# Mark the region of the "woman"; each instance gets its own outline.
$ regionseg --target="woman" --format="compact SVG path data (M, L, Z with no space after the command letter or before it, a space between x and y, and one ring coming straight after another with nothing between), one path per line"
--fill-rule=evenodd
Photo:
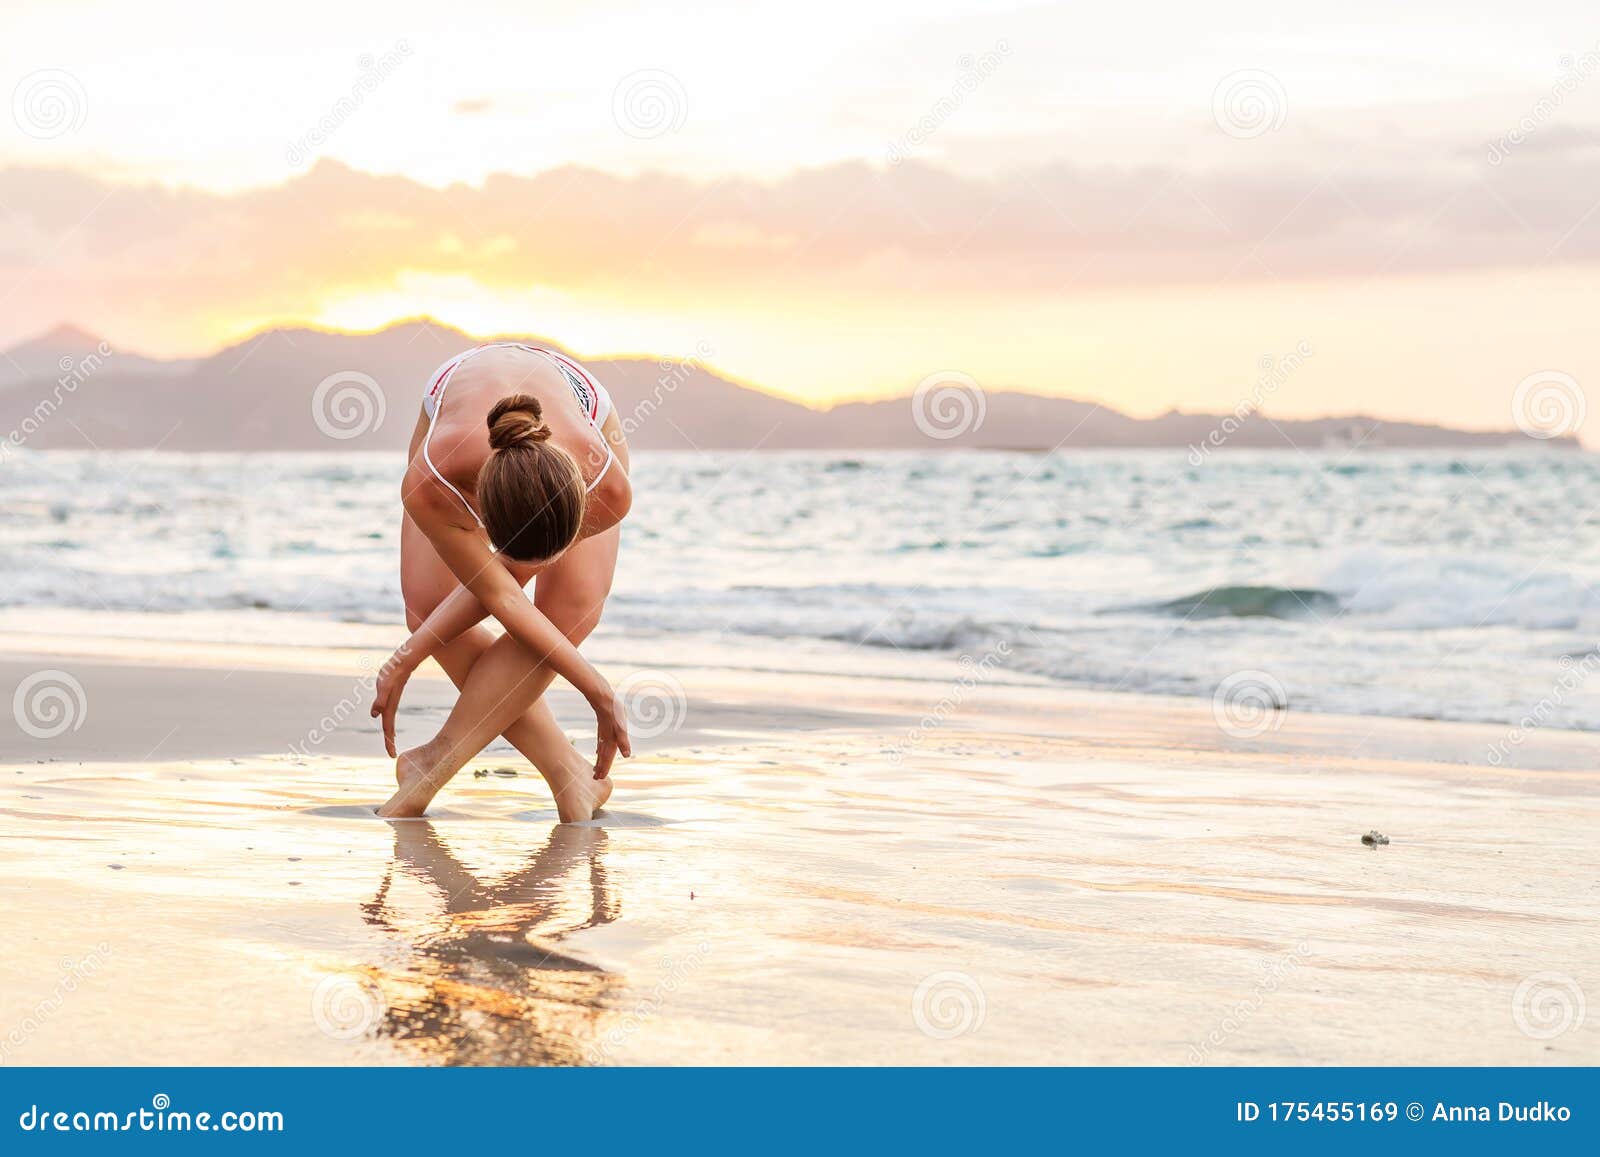
M386 748L395 757L394 718L406 680L427 657L436 658L461 693L437 737L397 756L397 791L377 813L390 818L420 816L443 785L498 734L502 734L538 769L552 789L562 823L588 819L610 796L609 770L616 754L632 754L623 709L609 684L575 648L596 626L613 578L622 519L631 507L627 446L608 394L585 369L554 351L503 341L478 347L449 360L432 376L412 439L403 490L401 581L411 635L381 671L371 714L382 719ZM569 743L542 696L556 674L568 680L594 708L598 722L596 757L592 765ZM491 615L506 631L497 641L481 623ZM522 588L537 575L532 601Z

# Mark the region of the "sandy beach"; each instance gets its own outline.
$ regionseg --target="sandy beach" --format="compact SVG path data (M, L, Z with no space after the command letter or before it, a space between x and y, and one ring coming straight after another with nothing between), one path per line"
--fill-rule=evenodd
M592 824L560 826L541 783L513 754L491 748L442 794L430 820L388 824L372 815L392 775L366 708L364 675L382 652L11 635L0 660L8 692L42 671L67 671L83 692L45 739L8 724L0 754L0 807L9 948L0 964L0 1032L6 1064L651 1064L655 1063L1570 1064L1600 1061L1600 1027L1581 1002L1600 990L1596 773L1588 739L1539 732L1515 749L1516 768L1487 766L1484 753L1504 728L1286 713L1277 729L1244 741L1222 733L1207 703L1001 684L953 691L949 682L701 667L651 668L684 692L675 714L639 728L637 757L619 767L613 804ZM401 738L422 738L452 699L443 679L418 676L408 693ZM582 703L558 692L558 712L584 744ZM1369 849L1359 837L1375 828L1392 842Z

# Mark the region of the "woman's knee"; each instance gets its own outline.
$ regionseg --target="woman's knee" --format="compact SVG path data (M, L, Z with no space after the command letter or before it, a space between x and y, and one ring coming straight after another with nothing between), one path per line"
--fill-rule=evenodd
M409 631L415 632L443 599L418 595L405 595L405 620Z
M598 588L564 591L558 596L536 601L540 611L575 645L581 642L598 626L608 591Z

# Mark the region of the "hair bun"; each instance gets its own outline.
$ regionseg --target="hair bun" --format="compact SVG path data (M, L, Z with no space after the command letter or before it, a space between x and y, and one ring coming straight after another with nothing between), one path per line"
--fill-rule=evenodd
M498 451L545 441L551 436L551 429L542 419L542 405L535 397L519 394L503 398L494 405L488 415L487 422L491 447Z

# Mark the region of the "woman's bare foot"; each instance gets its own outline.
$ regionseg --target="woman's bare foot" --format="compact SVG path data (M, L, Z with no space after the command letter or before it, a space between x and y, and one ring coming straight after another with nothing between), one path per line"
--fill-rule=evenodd
M553 790L560 823L582 822L591 819L610 797L612 790L612 781L610 777L602 780L594 780L592 767L586 767L581 774L574 775L564 783L562 788Z
M448 778L441 776L443 765L439 753L439 739L402 753L396 761L397 792L376 811L381 818L420 818ZM546 776L556 803L560 823L588 821L608 800L612 791L612 778L597 780L593 778L593 766L574 750L555 774Z
M397 792L377 810L377 814L384 818L416 818L424 815L427 807L442 785L432 774L436 763L430 750L432 744L426 744L421 747L402 752L396 762Z

